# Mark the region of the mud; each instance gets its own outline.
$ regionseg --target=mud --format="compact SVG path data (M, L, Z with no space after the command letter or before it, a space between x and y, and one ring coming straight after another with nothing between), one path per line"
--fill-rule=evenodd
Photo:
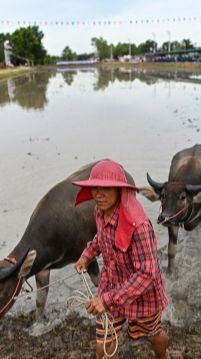
M36 337L30 335L28 331L31 324L30 316L17 316L13 317L9 316L4 317L1 321L0 328L1 332L0 355L1 359L19 359L23 358L30 359L47 359L51 358L64 359L95 359L95 328L94 321L80 316L74 312L68 316L65 320L51 331L43 335ZM169 336L169 350L171 359L199 359L201 354L201 333L186 329L185 331L181 329L173 327L164 323L164 328ZM126 333L123 333L120 339L119 346L119 359L139 359L154 358L154 356L149 343L145 342L133 344L132 341L127 338Z

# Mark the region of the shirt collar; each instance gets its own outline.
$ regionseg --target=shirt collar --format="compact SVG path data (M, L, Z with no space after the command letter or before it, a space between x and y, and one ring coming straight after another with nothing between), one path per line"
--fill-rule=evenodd
M120 203L118 203L109 219L108 220L106 224L104 220L103 212L104 211L100 210L96 207L96 212L99 219L101 219L103 226L112 225L110 226L117 227L118 217L119 217Z

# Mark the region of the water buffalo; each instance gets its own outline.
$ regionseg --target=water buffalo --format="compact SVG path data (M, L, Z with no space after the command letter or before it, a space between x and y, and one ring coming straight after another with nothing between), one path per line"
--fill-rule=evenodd
M20 292L23 282L29 277L35 275L37 289L49 284L50 269L60 268L77 260L85 247L87 242L92 239L96 232L96 227L94 217L94 203L91 201L81 204L77 207L74 206L74 199L79 189L71 184L72 180L88 179L92 166L97 162L94 162L84 167L53 187L41 200L36 207L31 217L27 227L20 241L6 259L0 261L0 316L7 312L14 303L16 297ZM46 301L48 292L48 288L37 292L36 305L36 319L39 320L42 316ZM99 276L99 269L96 259L89 264L88 272L94 284L98 286ZM127 179L130 184L134 184L133 178L127 173Z
M174 261L176 253L176 249L179 226L184 226L184 230L191 231L201 222L201 145L197 144L190 148L185 149L179 152L173 157L170 168L168 180L167 182L161 183L154 181L147 173L147 179L152 188L147 188L145 187L140 189L140 193L150 200L152 201L161 200L161 211L158 217L158 222L168 227L169 236L168 253L168 272L172 273L174 266Z

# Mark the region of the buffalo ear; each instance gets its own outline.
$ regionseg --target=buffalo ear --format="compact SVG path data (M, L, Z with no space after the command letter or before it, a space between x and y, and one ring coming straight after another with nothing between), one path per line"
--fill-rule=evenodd
M193 203L201 203L201 192L199 192L194 196L193 197Z
M158 193L156 193L152 187L142 187L140 188L139 189L139 193L145 197L152 202L154 202L160 199L160 197Z
M23 278L24 277L28 276L29 272L30 274L31 269L36 257L36 250L32 250L30 251L29 251L20 269L18 276L19 277Z

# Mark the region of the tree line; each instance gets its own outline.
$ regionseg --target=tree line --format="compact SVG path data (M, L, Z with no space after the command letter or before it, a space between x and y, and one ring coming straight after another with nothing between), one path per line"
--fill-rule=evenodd
M94 51L90 53L84 53L78 54L75 52L68 46L63 49L60 56L50 55L44 47L43 42L44 33L36 26L29 26L29 27L17 29L12 34L8 33L0 33L0 63L3 64L4 60L4 41L8 39L13 48L13 62L16 66L21 62L20 58L28 59L36 65L41 65L54 64L58 60L84 60L92 57L96 57L101 61L105 59L112 59L117 60L122 56L126 55L135 56L142 56L147 53L153 52L154 53L159 51L182 50L187 50L192 49L195 47L190 39L183 39L180 43L179 41L165 42L159 47L156 41L150 40L150 39L138 45L132 42L119 43L115 45L100 37L99 38L95 37L91 39L91 43L94 49Z
M12 34L8 33L0 33L0 63L4 63L4 43L7 39L13 47L13 51L12 62L16 65L21 64L23 58L29 60L36 65L54 64L56 62L57 56L52 56L48 54L44 46L42 41L44 36L44 32L40 31L38 26L29 26L29 27L17 29Z

